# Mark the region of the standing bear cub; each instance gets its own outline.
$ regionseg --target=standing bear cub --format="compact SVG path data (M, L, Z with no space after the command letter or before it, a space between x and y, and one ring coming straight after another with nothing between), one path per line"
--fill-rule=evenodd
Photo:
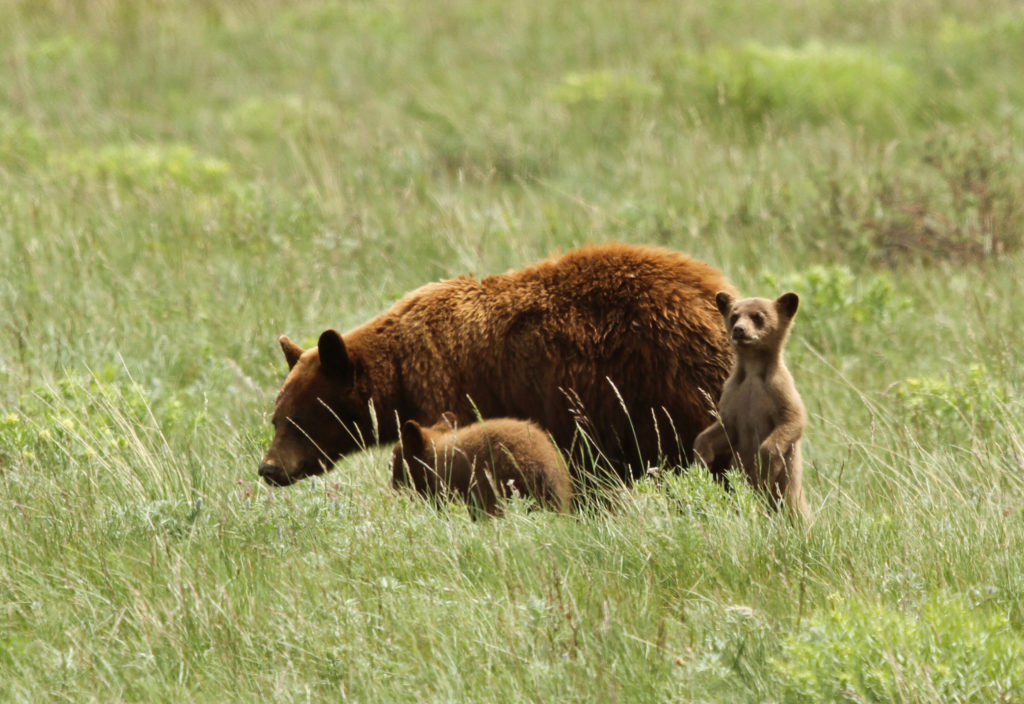
M505 418L491 419L459 428L454 414L446 411L439 422L427 429L411 419L402 426L400 443L394 449L392 461L393 485L396 489L411 485L421 494L438 502L460 497L475 513L482 510L491 515L501 515L503 511L500 501L512 495L534 498L541 506L563 512L568 510L571 497L571 483L567 470L549 436L533 422Z
M728 292L718 292L715 302L723 318L736 358L732 371L725 383L718 406L719 418L696 438L694 448L697 458L711 469L732 466L742 470L752 485L766 492L777 503L784 503L792 511L807 517L809 512L802 486L802 465L800 441L806 422L806 412L791 375L783 361L783 348L799 304L797 293L785 293L774 301L763 298L746 298L738 301Z

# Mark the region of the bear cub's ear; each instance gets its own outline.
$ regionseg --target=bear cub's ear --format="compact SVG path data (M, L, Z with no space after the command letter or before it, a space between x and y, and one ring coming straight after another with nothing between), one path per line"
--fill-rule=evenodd
M720 313L724 317L728 316L734 302L734 297L727 292L723 291L717 293L715 298L716 304Z
M444 424L451 430L456 430L458 425L458 420L456 414L451 411L446 411L442 413L439 424Z
M421 455L424 449L424 441L422 427L414 420L408 420L402 426L400 434L400 440L402 444L402 453L404 457L409 458Z
M788 292L778 297L775 302L776 309L784 318L791 318L795 316L799 306L799 298L797 294L793 292Z

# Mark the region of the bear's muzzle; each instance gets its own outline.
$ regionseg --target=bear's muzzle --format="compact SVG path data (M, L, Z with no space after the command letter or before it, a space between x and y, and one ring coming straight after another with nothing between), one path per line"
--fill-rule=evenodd
M292 484L295 481L285 473L283 469L275 465L264 463L258 469L258 475L263 478L268 485L275 486L284 486Z

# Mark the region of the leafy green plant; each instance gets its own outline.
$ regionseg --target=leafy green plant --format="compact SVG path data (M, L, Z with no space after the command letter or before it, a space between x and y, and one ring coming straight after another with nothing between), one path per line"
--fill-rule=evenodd
M892 277L885 273L873 273L855 274L849 267L842 265L816 265L784 276L768 273L762 274L767 297L787 291L796 291L801 297L799 319L800 337L814 345L835 349L843 346L841 341L851 335L855 340L891 325L910 305L909 298L898 290Z
M798 633L784 636L778 656L768 658L782 685L783 701L889 701L986 702L1017 701L1024 693L1024 640L1004 613L993 607L974 605L961 595L937 593L902 608L836 595L829 610L812 618Z
M106 145L98 149L84 148L76 152L51 155L51 165L91 182L110 183L125 189L154 189L168 183L197 190L217 191L225 186L231 173L231 166L222 159L198 155L192 147L181 143L168 145L127 143Z
M1001 385L997 383L988 369L983 364L969 364L964 373L953 378L941 377L908 377L892 387L891 392L899 407L899 415L914 429L918 439L929 438L945 443L965 442L972 437L984 437L992 433L999 423L1001 417L1008 413L1009 398Z
M47 476L58 481L75 481L87 476L90 484L112 493L140 491L144 495L162 496L169 476L180 490L190 485L192 481L184 476L181 460L188 447L179 443L207 421L204 411L197 407L187 391L161 395L149 392L108 369L90 376L67 375L54 385L36 387L22 396L15 411L9 411L0 420L0 452L11 477ZM169 437L175 439L175 447L170 446Z
M802 302L812 307L811 315L829 318L841 315L857 324L871 320L889 322L911 305L909 299L898 291L892 277L884 273L854 274L849 267L842 265L823 266L815 265L804 270L781 276L769 273L763 275L764 284L771 290L792 290L801 294Z
M708 103L738 114L747 125L756 126L767 118L774 121L820 123L832 120L842 120L874 130L891 130L916 117L919 88L913 74L901 64L868 47L826 45L812 41L801 47L772 46L751 42L740 46L720 45L705 53L687 55L682 61L682 71L690 73L693 86Z
M41 161L45 153L42 136L39 130L31 125L25 118L4 110L0 110L0 168L24 169Z

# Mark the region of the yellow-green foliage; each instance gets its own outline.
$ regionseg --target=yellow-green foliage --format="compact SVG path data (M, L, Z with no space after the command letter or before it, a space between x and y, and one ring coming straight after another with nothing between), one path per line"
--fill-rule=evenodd
M849 267L842 265L815 265L788 275L780 276L766 273L763 278L769 290L778 290L778 294L791 289L801 294L802 317L832 319L842 315L848 322L860 323L870 321L887 322L911 304L905 294L899 293L891 275L884 273L873 273L857 276Z
M0 109L0 170L7 169L25 169L38 160L44 152L43 141L39 130L32 126L25 118L10 112Z
M913 73L897 61L876 50L853 46L838 46L812 42L799 47L766 45L750 42L739 46L722 45L702 54L692 54L685 58L683 70L692 70L696 82L694 88L708 100L727 110L737 112L748 124L755 125L766 119L785 123L841 121L875 130L890 129L916 117L920 89Z
M53 154L50 160L53 167L63 169L71 175L95 182L107 182L128 189L154 189L160 186L173 184L199 190L217 190L223 187L232 170L225 160L200 155L190 146L183 144L150 144L128 143L104 145L98 149L84 148L72 153Z
M782 276L767 273L763 275L764 291L750 294L774 297L786 291L795 291L801 297L797 334L799 339L823 351L850 354L849 345L858 343L862 340L891 335L890 328L911 305L908 296L898 290L892 276L884 272L856 274L845 265L816 265ZM790 351L795 358L799 358L800 346Z
M970 601L965 596L937 593L899 607L863 600L853 595L834 595L831 607L805 624L800 633L784 636L779 654L769 659L782 682L783 702L865 701L1010 702L1024 697L1024 638L1002 610Z
M1000 421L1019 412L1015 405L1008 405L1010 400L1005 391L984 365L974 363L948 376L908 377L893 387L892 392L899 405L900 417L913 428L915 437L920 441L929 438L945 444L964 443L969 437L988 436L1000 425Z

